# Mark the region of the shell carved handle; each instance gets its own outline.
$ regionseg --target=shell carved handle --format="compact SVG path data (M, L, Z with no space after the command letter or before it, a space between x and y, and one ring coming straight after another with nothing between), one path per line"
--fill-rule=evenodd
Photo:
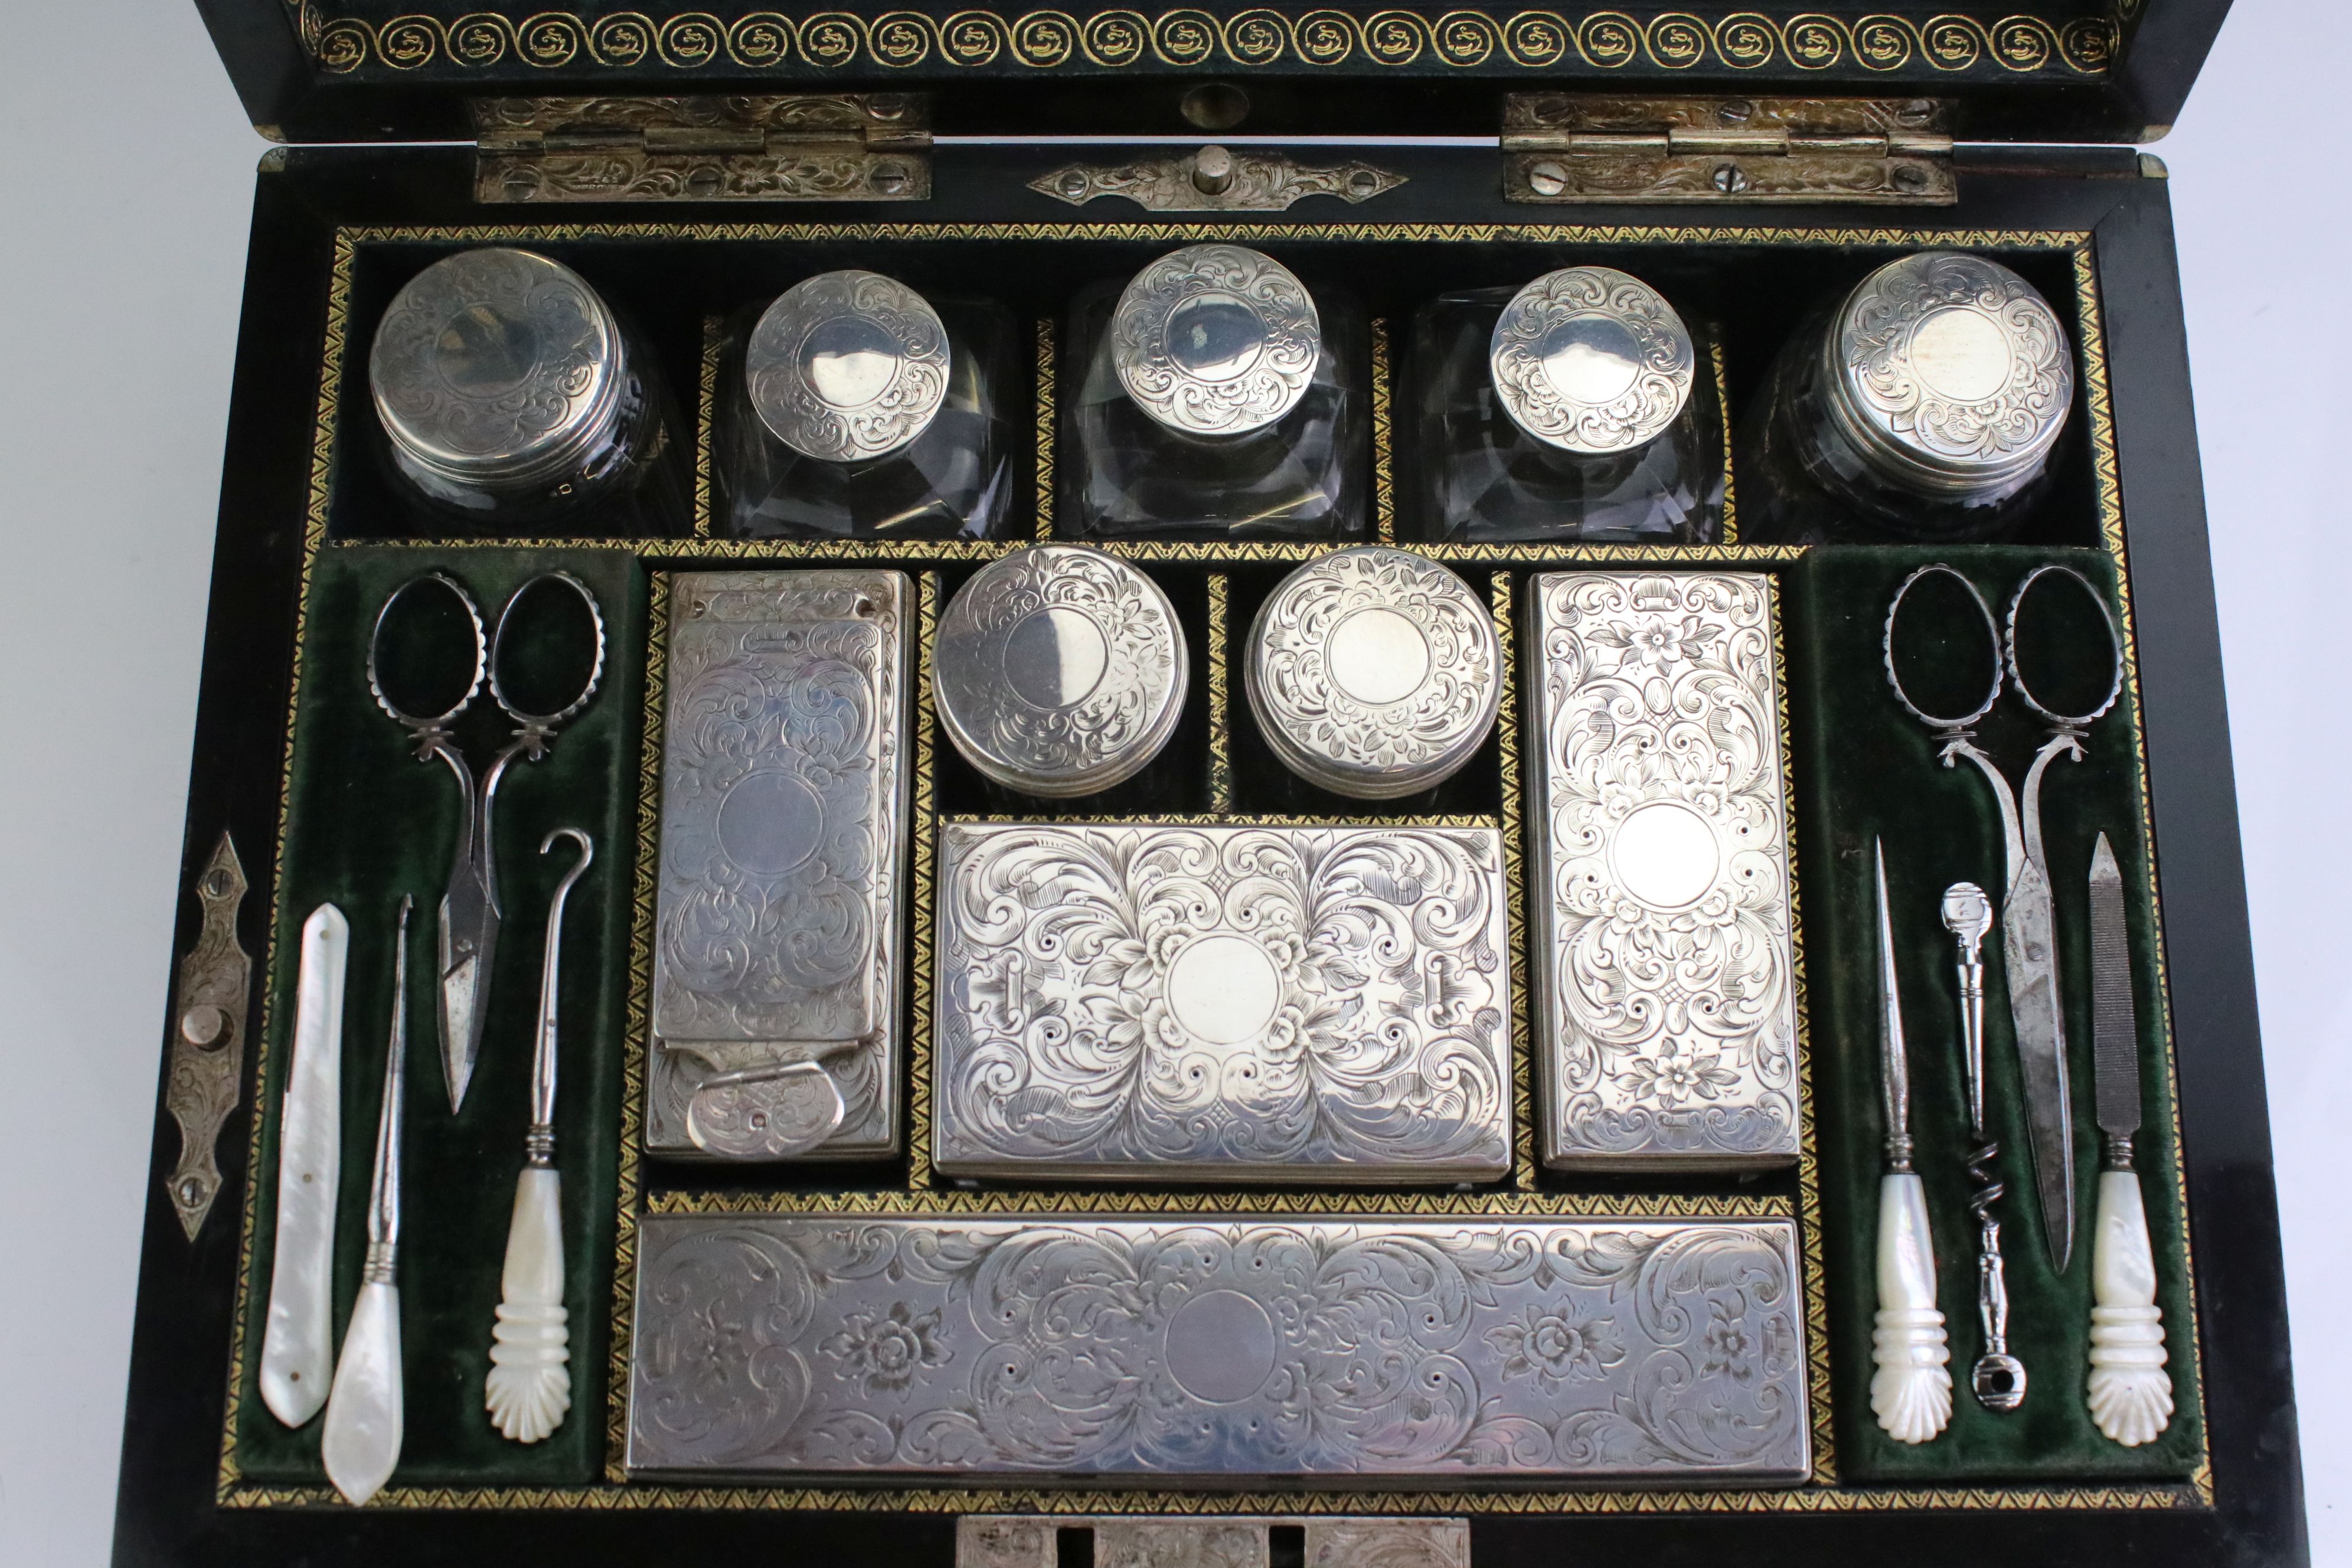
M497 1309L485 1405L497 1428L509 1439L529 1445L545 1438L561 1425L571 1403L567 1317L563 1300L563 1255L560 1219L561 1175L551 1167L526 1167L520 1174L502 1278L502 1300Z
M1878 1309L1874 1317L1871 1405L1880 1426L1899 1443L1920 1444L1937 1436L1949 1420L1952 1399L1949 1352L1944 1316L1937 1305L1937 1282L1932 1244L1920 1177L1908 1172L1884 1174L1881 1184L1877 1260Z
M2140 1186L2133 1170L2110 1170L2101 1173L2094 1245L2092 1319L2088 1403L2100 1431L2123 1447L2137 1447L2153 1440L2168 1426L2174 1406L2160 1310L2155 1305L2155 1268Z

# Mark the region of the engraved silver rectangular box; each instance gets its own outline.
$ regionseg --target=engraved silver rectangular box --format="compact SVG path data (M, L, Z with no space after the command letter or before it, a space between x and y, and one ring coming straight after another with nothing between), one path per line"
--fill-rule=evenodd
M1784 1163L1797 1157L1801 1131L1793 926L1774 582L1762 573L1683 571L1559 573L1538 576L1527 611L1534 952L1542 1160L1558 1168L1748 1168Z
M646 1127L648 1148L683 1155L744 1160L885 1156L899 1147L901 966L908 797L906 755L911 647L908 579L887 570L677 574L669 579L659 855Z
M1327 1484L1796 1484L1807 1475L1811 1423L1795 1225L1786 1219L1412 1219L652 1215L643 1223L636 1284L626 1460L632 1477L689 1479L1013 1478L1025 1484L1274 1479Z
M1512 1150L1507 912L1500 833L1491 827L949 824L942 828L938 903L933 1163L952 1176L1394 1184L1489 1180L1507 1173Z

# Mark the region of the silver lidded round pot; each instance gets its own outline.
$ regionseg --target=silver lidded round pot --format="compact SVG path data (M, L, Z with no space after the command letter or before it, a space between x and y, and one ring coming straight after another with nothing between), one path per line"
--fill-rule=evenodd
M1319 313L1307 289L1280 262L1244 246L1215 243L1187 247L1157 258L1136 274L1120 295L1112 317L1110 346L1114 366L1127 395L1154 422L1183 435L1213 438L1244 435L1273 424L1295 408L1314 379L1323 346Z
M875 272L849 269L819 274L796 284L771 304L751 331L745 352L745 381L750 402L760 421L775 438L806 458L840 462L867 461L904 450L923 434L943 405L951 366L951 350L944 325L930 303L912 289Z
M1678 312L1655 289L1622 271L1594 265L1557 269L1528 284L1504 307L1489 342L1489 368L1496 398L1511 421L1534 440L1580 456L1607 456L1638 449L1670 427L1688 403L1696 363L1693 339Z
M1391 799L1432 788L1467 763L1493 727L1502 691L1501 649L1490 609L1456 574L1413 552L1369 544L1339 551L1301 565L1276 587L1255 617L1247 641L1244 677L1248 700L1269 748L1298 776L1337 793L1365 799Z
M422 474L449 486L494 492L523 491L553 483L582 466L611 439L621 416L627 369L622 331L607 306L583 279L561 263L532 252L502 247L457 252L426 267L399 290L377 328L369 361L370 387L380 419L400 458Z
M1960 500L1999 492L2041 468L2062 431L2072 405L2075 381L2069 341L2053 310L2032 284L1995 260L1962 252L1924 252L1891 261L1864 278L1836 311L1822 344L1822 405L1831 426L1864 464L1888 485L1922 497Z
M1130 778L1162 750L1181 715L1190 663L1183 632L1163 591L1133 565L1089 546L1043 544L1014 552L983 567L958 590L940 619L932 663L938 713L951 742L975 770L1012 789L1053 799L1089 795Z

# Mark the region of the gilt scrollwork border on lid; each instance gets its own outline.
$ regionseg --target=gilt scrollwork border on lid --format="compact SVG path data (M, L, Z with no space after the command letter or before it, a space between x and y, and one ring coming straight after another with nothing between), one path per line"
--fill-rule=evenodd
M881 5L789 16L765 9L670 12L541 10L519 20L489 10L446 16L415 10L382 18L328 12L310 0L289 0L301 37L320 70L331 75L484 72L614 70L730 76L766 71L804 77L868 69L933 72L1283 70L1616 74L1669 78L1687 70L1829 72L1862 80L1900 72L1918 80L2044 76L2074 80L2105 77L2118 51L2116 17L1949 13L1922 17L1866 11L1570 11L1538 8L1313 8L1293 13L1247 4L1183 6L1150 15L1135 9L961 10L941 14Z

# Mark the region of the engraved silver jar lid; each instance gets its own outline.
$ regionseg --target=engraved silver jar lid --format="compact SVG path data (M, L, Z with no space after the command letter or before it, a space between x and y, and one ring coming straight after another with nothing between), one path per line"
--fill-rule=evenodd
M1295 408L1312 381L1322 352L1319 313L1308 290L1286 267L1260 252L1234 244L1202 244L1177 250L1150 262L1128 283L1116 307L1109 337L1114 364L1125 392L1148 416L1167 428L1196 437L1238 436L1270 425Z
M1890 484L1923 496L1960 498L2003 489L2042 465L2063 426L2074 397L2074 369L2068 339L2054 311L2029 282L1998 262L1966 253L1926 252L1890 262L1865 278L1839 309L1824 343L1827 415L1864 462Z
M1461 768L1482 744L1495 720L1503 689L1499 642L1490 610L1452 570L1404 551L1360 545L1316 559L1288 575L1262 605L1251 627L1244 672L1248 700L1269 747L1296 773L1327 789L1361 799L1391 799L1432 787Z
M1554 270L1527 285L1504 307L1489 342L1489 367L1497 399L1511 420L1532 438L1568 452L1591 457L1637 449L1667 429L1682 413L1692 389L1695 363L1694 342L1682 318L1657 290L1629 274L1606 267L1580 266Z
M938 629L932 668L940 718L955 748L978 770L1001 784L1027 794L1055 798L1094 794L1134 775L1161 750L1179 721L1188 683L1186 638L1164 592L1134 566L1091 547L1049 544L1020 550L983 567L950 599Z
M820 274L796 284L771 304L754 328L746 349L745 377L750 402L761 421L776 438L805 458L843 462L878 458L909 447L929 426L943 403L951 366L950 348L942 321L922 295L887 277L850 268Z
M624 346L616 321L593 289L568 267L533 252L487 247L451 255L425 268L399 290L376 330L368 366L373 398L383 427L399 452L415 467L453 484L499 490L530 487L563 476L608 437L618 417L626 374Z

